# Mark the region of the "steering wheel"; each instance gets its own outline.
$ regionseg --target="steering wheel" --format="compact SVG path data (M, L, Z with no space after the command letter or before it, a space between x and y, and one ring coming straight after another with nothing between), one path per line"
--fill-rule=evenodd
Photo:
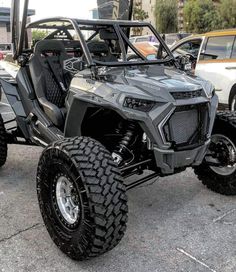
M180 67L184 68L186 64L190 64L191 62L191 64L192 69L195 69L197 58L197 57L190 53L185 53L187 54L179 54L179 55L175 57L176 61L179 63Z
M190 61L193 61L197 59L197 57L193 55L194 54L187 52L189 53L182 54L181 56L181 54L176 57L176 59L177 59L182 56L184 56L189 57Z

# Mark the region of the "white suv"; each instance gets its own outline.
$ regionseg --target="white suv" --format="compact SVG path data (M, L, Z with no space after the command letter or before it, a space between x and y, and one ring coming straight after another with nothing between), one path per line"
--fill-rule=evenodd
M193 61L193 67L195 75L196 75L212 82L215 87L217 94L218 94L221 108L229 108L232 110L236 111L236 29L216 31L200 35L193 35L181 40L172 47L171 50L175 56L182 55L189 55L191 60Z

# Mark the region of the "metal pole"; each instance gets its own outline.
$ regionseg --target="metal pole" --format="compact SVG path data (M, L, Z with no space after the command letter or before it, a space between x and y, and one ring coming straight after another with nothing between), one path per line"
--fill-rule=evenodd
M133 10L134 4L134 0L128 0L130 1L129 10L129 18L127 19L132 20Z
M21 25L20 37L18 47L17 53L17 57L22 54L24 44L25 34L25 29L27 21L28 10L29 0L25 0L24 4L23 15Z
M12 45L13 57L15 60L17 53L17 49L19 37L19 31L20 27L19 26L19 18L20 4L20 0L12 0L11 5L11 41Z

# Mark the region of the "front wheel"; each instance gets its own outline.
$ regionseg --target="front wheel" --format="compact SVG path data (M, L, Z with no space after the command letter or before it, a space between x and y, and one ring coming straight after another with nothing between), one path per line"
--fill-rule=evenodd
M236 195L236 113L228 112L221 112L217 114L213 131L211 144L204 160L202 164L194 169L196 174L203 184L207 186L211 190L221 194L228 195Z
M125 192L125 187L119 171L109 152L98 142L88 137L75 137L56 142L46 148L40 159L37 174L37 190L40 208L45 224L52 239L59 248L72 259L82 260L100 255L110 250L118 244L125 233L127 220L127 198Z

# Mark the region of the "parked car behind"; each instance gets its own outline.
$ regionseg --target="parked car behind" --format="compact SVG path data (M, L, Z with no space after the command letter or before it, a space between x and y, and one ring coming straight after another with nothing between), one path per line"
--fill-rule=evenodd
M132 43L147 42L158 42L158 40L152 35L144 35L142 36L133 36L129 38L130 42Z
M220 105L221 107L230 109L236 111L236 29L227 29L229 30L214 31L199 35L194 35L183 39L170 48L171 50L176 57L180 55L189 55L193 65L195 75L196 75L212 82L219 97Z
M133 44L138 51L145 57L150 60L155 60L156 58L157 53L159 45L158 43L152 42L135 42L137 43L133 43ZM128 59L134 55L135 54L130 48L128 51Z
M6 55L12 52L11 49L11 44L9 43L0 43L0 60L4 59Z
M191 35L190 33L168 33L166 34L162 34L163 37L165 41L169 48L170 47L171 47L178 42L178 41Z

